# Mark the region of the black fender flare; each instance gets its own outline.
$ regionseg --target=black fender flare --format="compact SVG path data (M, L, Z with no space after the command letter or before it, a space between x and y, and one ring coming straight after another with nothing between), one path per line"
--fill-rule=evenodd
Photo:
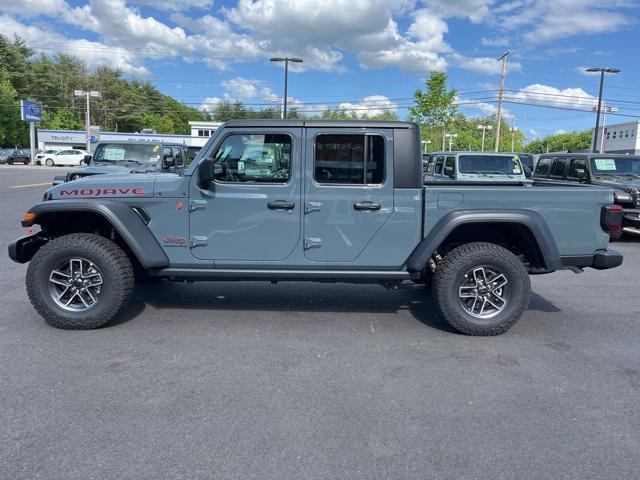
M456 228L464 224L485 223L507 223L523 225L531 231L538 245L544 261L546 271L550 272L562 268L562 264L556 243L548 226L542 215L537 212L528 210L463 210L449 213L439 220L433 228L414 250L407 260L406 265L408 272L420 272L426 267L428 260L451 232Z
M59 214L85 212L95 213L101 216L110 224L126 243L144 269L161 268L169 267L169 259L157 240L141 217L128 205L117 201L92 199L90 200L53 200L40 203L31 208L28 213L36 214L32 220L22 222L22 227L29 227L35 224L40 224L40 220L50 214Z

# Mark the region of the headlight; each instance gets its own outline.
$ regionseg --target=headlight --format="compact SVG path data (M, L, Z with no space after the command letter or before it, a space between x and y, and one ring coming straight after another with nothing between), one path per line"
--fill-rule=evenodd
M44 193L42 201L47 201L52 200L52 194L48 191Z
M72 181L77 180L82 177L78 174L74 174L69 177L69 181Z
M615 202L624 203L632 203L633 201L632 195L622 190L614 190L613 192L614 196L614 200Z

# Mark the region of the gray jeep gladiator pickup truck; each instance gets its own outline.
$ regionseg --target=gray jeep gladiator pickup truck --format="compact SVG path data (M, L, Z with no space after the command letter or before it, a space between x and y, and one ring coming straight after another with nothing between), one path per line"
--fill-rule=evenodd
M622 255L608 248L609 230L620 228L621 214L608 187L545 185L538 186L441 183L423 186L419 127L408 122L271 120L228 121L211 138L195 162L181 172L91 176L50 188L41 202L26 212L21 225L39 230L10 244L9 256L18 263L29 262L26 281L28 295L36 311L52 326L69 329L93 329L106 323L120 311L131 296L135 280L141 276L182 281L286 281L355 282L378 283L393 289L407 283L430 285L440 314L458 331L472 335L501 335L520 318L530 299L529 274L549 273L559 269L610 268L621 265Z

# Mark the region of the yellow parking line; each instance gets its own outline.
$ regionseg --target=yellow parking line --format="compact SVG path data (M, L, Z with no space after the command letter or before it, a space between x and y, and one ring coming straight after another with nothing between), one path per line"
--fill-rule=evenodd
M19 185L11 186L8 188L24 188L42 186L51 185L51 182L47 182L45 183L41 183L31 184Z

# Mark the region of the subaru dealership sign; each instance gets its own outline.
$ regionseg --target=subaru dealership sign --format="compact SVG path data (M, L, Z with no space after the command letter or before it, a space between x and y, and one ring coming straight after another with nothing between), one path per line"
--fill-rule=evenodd
M42 114L40 105L37 103L29 101L21 100L21 120L29 122L42 123Z

